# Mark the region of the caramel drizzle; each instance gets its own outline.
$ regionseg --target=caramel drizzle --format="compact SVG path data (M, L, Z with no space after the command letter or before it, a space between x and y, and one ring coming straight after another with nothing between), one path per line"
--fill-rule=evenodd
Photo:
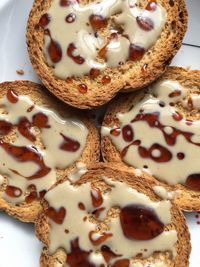
M42 155L35 147L31 146L25 146L19 147L5 142L1 140L0 141L0 147L1 147L18 162L29 162L31 161L35 163L39 166L39 170L34 174L28 177L26 177L18 173L21 176L27 179L28 180L38 179L43 177L47 175L51 170L51 168L47 167L44 162Z
M162 133L164 137L166 142L169 146L173 146L176 142L177 137L180 135L184 136L185 138L188 142L197 146L200 146L200 143L194 142L192 141L193 133L187 132L180 130L176 129L175 127L171 127L173 130L172 134L169 134L165 133L164 129L166 125L161 124L159 120L160 113L159 112L156 112L152 113L145 113L147 114L141 113L139 114L130 122L133 123L140 121L145 121L151 128L155 128L159 129ZM162 146L159 144L154 144L148 149L146 148L141 146L138 148L139 154L143 157L151 157L154 161L159 162L166 162L171 160L172 156L171 152L166 148ZM130 138L130 139L126 140L126 137L125 140L129 142L133 142L127 146L123 149L121 153L122 157L126 157L125 156L130 146L135 145L140 145L140 141L138 142L131 140L132 138L133 140L133 133ZM150 156L153 149L157 149L161 151L161 155L160 157L156 157ZM132 130L131 126L128 125L123 127L122 131L127 127Z

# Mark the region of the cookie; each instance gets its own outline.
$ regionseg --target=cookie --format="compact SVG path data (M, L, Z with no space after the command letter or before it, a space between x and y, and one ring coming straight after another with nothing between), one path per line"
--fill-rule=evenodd
M118 97L110 106L104 119L102 130L102 152L105 161L112 162L120 162L137 169L147 172L152 179L156 179L161 182L161 191L171 191L176 192L175 201L181 208L187 211L200 210L200 172L198 160L200 153L199 124L200 112L200 71L189 71L181 68L171 67L156 83L140 92Z
M16 81L14 82L7 82L0 84L0 133L1 137L0 142L0 209L5 211L23 221L30 222L34 222L37 217L38 213L41 209L40 200L46 192L56 181L61 180L78 165L83 171L89 163L99 161L99 139L97 131L93 121L85 114L83 117L79 112L74 110L51 96L45 88L40 85L26 81Z
M110 266L115 267L123 266L127 267L132 266L175 266L180 267L189 266L188 260L190 252L190 238L187 226L183 215L174 203L168 200L163 200L157 196L151 188L154 182L145 178L141 184L141 179L133 172L122 166L111 164L105 164L101 163L88 167L88 171L75 183L71 183L67 180L57 184L47 192L43 201L43 209L36 223L36 233L39 239L45 244L41 258L41 267L50 267L63 266L75 267L79 266L100 267Z
M27 29L27 43L29 55L34 69L46 87L56 96L70 105L83 109L88 109L97 107L107 102L115 96L117 92L123 88L124 91L139 89L149 84L158 78L165 70L180 47L187 28L187 12L184 0L148 0L115 0L109 1L103 0L95 2L84 1L78 2L74 0L35 0L29 18Z

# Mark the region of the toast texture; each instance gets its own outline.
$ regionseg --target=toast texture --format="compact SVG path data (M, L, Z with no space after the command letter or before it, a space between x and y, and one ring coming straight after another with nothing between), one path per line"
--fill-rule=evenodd
M57 78L53 73L53 69L48 64L43 52L44 36L44 29L40 26L38 24L43 14L47 13L53 0L35 0L29 17L27 28L27 45L29 54L33 67L45 86L57 97L68 104L81 109L91 109L102 105L112 99L121 88L125 92L137 90L146 86L156 80L160 75L164 73L173 58L180 47L187 28L187 12L185 2L184 0L175 1L173 0L157 0L156 2L163 6L167 13L167 21L162 32L160 37L152 47L146 52L141 60L137 61L128 61L124 64L114 68L107 68L101 72L99 76L93 79L86 75L80 77L68 78L64 80ZM78 89L80 84L83 84L87 86L87 93L80 93ZM148 0L139 0L139 6L145 8L149 2ZM108 83L102 84L102 78L108 75L111 79ZM83 5L89 3L86 1L80 1Z
M84 117L78 111L73 109L56 99L42 86L29 81L15 81L13 82L5 82L0 84L0 99L7 95L8 90L12 90L20 96L27 96L31 99L33 103L40 107L49 109L54 111L63 118L72 117L78 117L83 124L87 127L88 133L86 141L85 146L79 159L64 169L56 169L56 180L62 180L70 172L75 168L77 162L81 162L86 165L92 162L99 162L99 148L100 144L99 140L99 136L94 123L85 112ZM17 218L25 222L34 222L42 208L39 200L35 200L30 203L24 202L16 204L12 204L2 198L2 194L5 192L8 181L6 175L1 173L4 179L3 183L1 183L0 190L0 209ZM15 140L16 132L16 128L10 133L7 135L2 137L1 140L6 140L6 142L11 143ZM1 108L1 114L5 112L2 106ZM40 138L40 130L37 133L38 138Z
M103 126L110 128L114 127L119 127L120 125L118 118L116 117L117 113L125 113L131 109L134 105L144 97L145 91L136 93L132 93L125 95L120 95L112 102L108 108L105 116L103 122ZM157 81L170 80L177 81L188 91L190 95L194 94L199 96L200 90L200 71L190 71L182 68L174 67L169 67L168 71ZM192 211L200 209L200 192L196 191L190 189L184 185L180 184L170 185L164 182L157 180L167 191L176 191L180 192L174 197L174 202L182 209L186 211ZM101 148L103 157L105 162L115 162L128 165L122 159L120 154L112 142L109 136L102 136L101 141ZM184 105L178 104L175 109L187 119L193 121L199 121L199 110L194 108L190 109L189 111L182 106ZM148 173L149 179L156 180L155 178ZM130 165L129 168L133 168ZM137 166L134 167L137 168Z
M166 230L168 231L173 229L177 231L176 256L170 258L168 252L155 252L149 257L143 259L139 255L133 258L133 266L150 266L147 264L154 264L158 262L164 266L184 267L189 266L189 257L191 248L190 243L190 236L185 219L182 213L172 201L171 210L171 224L166 226ZM109 177L113 181L119 181L125 183L130 187L147 196L153 201L157 202L161 200L152 190L152 186L156 183L144 174L144 179L142 184L141 181L141 177L136 176L131 169L121 164L105 163L98 163L88 167L88 172L82 176L80 180L74 185L79 186L87 182L92 182L95 186L102 178L100 177ZM51 229L50 223L45 211L48 209L48 203L43 199L43 207L44 209L40 214L36 223L36 235L44 245L43 251L41 256L40 263L40 267L54 267L58 266L62 267L66 266L66 260L67 256L65 250L59 247L54 254L50 254L49 251L50 241L49 236ZM81 235L81 231L77 234ZM76 264L71 266L77 266Z

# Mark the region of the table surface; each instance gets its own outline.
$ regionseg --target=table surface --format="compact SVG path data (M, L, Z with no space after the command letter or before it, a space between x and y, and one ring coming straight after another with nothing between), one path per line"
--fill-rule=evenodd
M39 82L39 81L34 72L30 63L26 49L25 36L26 22L33 0L0 0L0 34L1 38L0 49L0 81L25 79ZM14 219L3 213L0 213L0 267L32 267L39 266L39 258L42 246L36 238L34 234L34 230L33 225L22 223ZM186 67L193 69L200 69L200 22L199 18L200 14L200 0L187 0L187 3L189 15L189 27L182 47L171 64ZM185 214L190 228L192 241L192 251L190 263L190 267L199 267L200 265L199 249L200 231L200 224L198 222L200 215L197 213L192 213L190 214ZM22 68L25 72L23 76L17 75L15 71Z

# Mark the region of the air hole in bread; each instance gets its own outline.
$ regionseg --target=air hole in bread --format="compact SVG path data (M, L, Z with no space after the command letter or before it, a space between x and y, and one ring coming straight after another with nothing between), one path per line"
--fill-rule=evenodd
M171 22L171 27L174 32L176 29L176 21L175 20Z
M173 0L169 0L169 4L172 8L174 5L174 1Z

